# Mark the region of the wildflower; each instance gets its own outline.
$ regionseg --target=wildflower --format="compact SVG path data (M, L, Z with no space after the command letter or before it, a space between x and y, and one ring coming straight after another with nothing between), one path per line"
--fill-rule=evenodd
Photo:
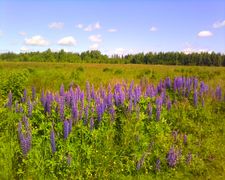
M147 108L147 112L150 119L152 115L152 107L150 102L149 102Z
M28 121L26 117L24 116L21 123L21 120L18 125L18 133L20 144L22 151L23 155L26 156L29 151L31 147L31 130L30 130ZM25 131L23 133L23 123L25 127Z
M34 86L32 88L32 101L34 101L36 97L36 90Z
M64 120L64 139L68 139L67 138L69 134L69 122L66 120Z
M143 154L141 158L137 163L136 168L136 170L140 170L144 163L145 158L145 154Z
M216 96L217 100L220 100L221 102L222 98L222 94L221 87L219 86L217 86L216 91Z
M65 85L61 84L60 91L60 96L64 96L64 86Z
M176 152L175 151L174 147L172 147L169 151L167 157L167 161L169 166L171 167L175 167L177 163L177 160L178 156Z
M8 98L7 107L11 109L12 107L13 100L12 96L12 92L10 91L8 95Z
M165 80L165 87L169 89L170 89L171 85L171 81L169 77L168 76Z
M196 90L194 90L194 105L197 106L198 99L198 95Z
M172 104L170 99L168 97L167 102L167 110L170 111L171 109Z
M33 106L30 100L30 98L27 103L28 109L28 116L31 117L32 116Z
M24 103L26 102L27 98L27 91L28 90L24 89L23 97L21 98L21 102Z
M55 133L53 128L52 127L50 134L50 138L52 153L54 154L56 151L55 136Z

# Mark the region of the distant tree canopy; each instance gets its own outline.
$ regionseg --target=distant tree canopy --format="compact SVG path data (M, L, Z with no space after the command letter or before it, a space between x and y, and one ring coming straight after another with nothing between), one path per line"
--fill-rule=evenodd
M214 52L210 53L205 52L199 53L194 53L186 54L182 52L161 52L157 53L149 52L145 54L143 53L133 54L129 54L124 56L120 56L115 54L110 57L106 55L101 54L101 52L97 50L83 52L79 54L80 53L65 52L63 49L58 52L54 52L49 49L43 52L34 52L20 53L18 54L10 52L0 54L0 61L6 61L41 62L63 62L80 63L84 62L85 63L100 63L123 64L153 64L176 65L192 65L203 66L201 65L210 66L225 66L225 54L217 53Z

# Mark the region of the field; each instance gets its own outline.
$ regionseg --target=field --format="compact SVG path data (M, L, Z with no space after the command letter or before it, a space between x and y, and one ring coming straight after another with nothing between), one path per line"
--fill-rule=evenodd
M12 63L0 62L0 179L182 179L225 179L225 67L170 66L155 65L95 64L88 64L16 62Z

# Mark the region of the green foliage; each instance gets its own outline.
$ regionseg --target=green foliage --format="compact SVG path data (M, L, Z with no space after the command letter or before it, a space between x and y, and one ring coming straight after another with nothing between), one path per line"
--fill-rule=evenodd
M100 63L123 64L152 64L181 65L214 66L225 66L225 55L223 54L213 52L211 53L204 52L200 53L194 53L186 54L182 52L162 52L154 53L150 52L146 53L130 54L124 56L114 55L110 57L106 55L101 54L101 52L97 50L88 51L80 53L81 54L76 53L66 52L62 50L58 52L52 52L50 48L43 52L37 52L23 53L17 54L9 52L0 54L0 61L12 61L16 62L20 61L25 62L35 62L33 61L40 62L63 62L78 63L82 62L89 63Z
M28 80L29 73L26 71L22 71L24 72L19 72L15 73L15 72L10 73L10 74L6 79L2 79L2 83L0 87L2 97L6 97L10 91L13 93L13 99L20 99L22 96L24 90L27 84Z

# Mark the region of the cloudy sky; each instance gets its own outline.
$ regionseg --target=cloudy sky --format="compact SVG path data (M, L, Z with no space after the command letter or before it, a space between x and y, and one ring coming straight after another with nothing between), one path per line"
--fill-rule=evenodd
M110 0L26 0L0 0L0 52L13 51L13 52L36 51L42 51L50 48L55 51L63 48L67 51L80 52L88 50L97 49L106 54L112 54L116 53L121 54L154 51L154 52L163 51L183 51L187 52L198 51L212 51L225 53L225 0Z

